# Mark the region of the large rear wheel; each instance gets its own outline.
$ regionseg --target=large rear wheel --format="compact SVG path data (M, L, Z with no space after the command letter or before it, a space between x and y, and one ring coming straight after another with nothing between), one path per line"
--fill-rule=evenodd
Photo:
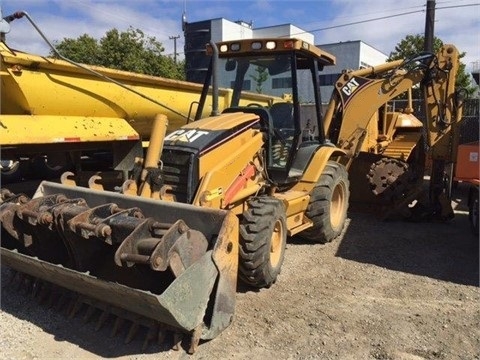
M239 276L241 280L247 284L258 288L269 287L275 282L280 272L283 262L287 236L285 208L282 202L276 199L265 196L252 198L248 203L248 208L244 213L240 225L240 247Z
M350 193L348 175L346 168L342 165L333 161L329 161L326 166L325 169L312 192L309 204L306 211L306 215L313 223L313 227L307 229L301 232L300 236L305 239L317 243L325 243L330 242L340 234L343 229L347 214Z

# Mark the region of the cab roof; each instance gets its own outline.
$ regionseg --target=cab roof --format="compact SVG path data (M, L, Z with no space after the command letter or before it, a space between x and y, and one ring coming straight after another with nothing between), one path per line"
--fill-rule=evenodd
M331 65L335 65L336 61L335 56L303 40L295 38L257 38L255 39L245 39L220 42L216 43L219 53L220 58L236 56L245 56L275 54L285 53L295 51L309 58L317 58L320 64L326 66Z

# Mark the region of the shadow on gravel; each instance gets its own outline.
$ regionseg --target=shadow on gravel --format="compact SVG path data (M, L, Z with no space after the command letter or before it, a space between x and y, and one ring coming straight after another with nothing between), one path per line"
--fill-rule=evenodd
M381 221L370 215L357 213L349 213L350 222L342 238L336 255L342 258L364 263L372 264L385 268L465 285L479 286L479 239L471 233L466 204L466 186L458 186L454 193L455 217L452 221L445 223L424 222L418 223L399 221Z

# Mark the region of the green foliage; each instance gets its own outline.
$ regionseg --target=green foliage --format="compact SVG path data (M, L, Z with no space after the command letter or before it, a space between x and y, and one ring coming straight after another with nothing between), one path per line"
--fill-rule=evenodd
M255 81L256 85L256 92L260 94L263 92L263 84L268 78L268 72L266 68L264 67L257 66L255 69L256 75L250 75L251 78Z
M184 60L176 63L173 58L162 54L165 50L161 43L157 41L155 37L148 37L140 29L134 29L130 27L126 32L120 32L116 29L112 29L106 32L105 36L98 40L86 34L79 37L77 39L65 38L60 42L56 44L58 51L67 58L80 63L100 66L139 73L150 75L182 80L185 78L184 65Z
M396 45L395 50L391 52L387 61L391 61L410 58L424 51L424 37L421 33L416 35L408 35ZM475 91L475 87L472 86L471 78L466 71L466 66L461 61L460 63L456 81L456 88L465 88L470 95ZM442 40L434 36L433 46L433 50L436 54L444 44ZM467 54L464 52L459 54L460 59L464 57Z

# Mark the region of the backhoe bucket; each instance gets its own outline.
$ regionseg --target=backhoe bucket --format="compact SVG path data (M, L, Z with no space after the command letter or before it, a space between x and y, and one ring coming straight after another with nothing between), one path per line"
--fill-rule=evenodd
M235 303L238 254L238 218L230 212L144 198L43 181L32 199L3 190L0 205L0 221L2 225L2 263L20 272L78 293L100 309L113 308L117 312L127 311L155 325L190 334L197 339L213 339L232 322Z

